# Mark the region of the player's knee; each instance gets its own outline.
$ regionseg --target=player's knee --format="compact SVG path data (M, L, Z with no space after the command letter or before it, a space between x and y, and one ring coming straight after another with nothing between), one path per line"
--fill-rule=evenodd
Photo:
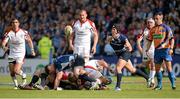
M16 68L15 67L14 72L15 74L19 74L20 73L20 69Z
M134 68L130 69L131 74L132 73L135 73L136 72L136 68Z
M121 66L117 65L116 67L116 71L119 73L122 73L122 69Z

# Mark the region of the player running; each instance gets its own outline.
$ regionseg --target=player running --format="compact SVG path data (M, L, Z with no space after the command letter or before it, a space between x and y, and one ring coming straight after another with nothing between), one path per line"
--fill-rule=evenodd
M25 84L26 82L26 75L22 70L22 66L24 62L25 52L25 41L27 41L29 46L30 46L31 50L32 57L33 56L35 56L35 54L32 41L28 33L29 32L25 30L20 28L19 26L20 24L19 20L15 18L11 22L12 29L8 32L5 33L4 38L2 42L2 47L5 52L8 50L10 51L8 56L8 60L9 64L10 74L14 83L14 89L17 89L18 85L17 78L16 80L16 75L20 75L21 76L23 81L22 84ZM7 47L8 45L9 47L9 48Z
M120 34L119 30L120 26L118 25L113 25L111 32L112 32L112 37L109 38L110 44L114 50L116 55L117 55L119 59L118 60L117 65L116 63L117 77L117 81L116 85L115 90L120 91L121 89L120 84L121 86L122 71L123 67L126 67L131 73L139 75L143 77L148 81L148 76L140 70L133 67L133 66L130 60L132 48L127 38L127 37L122 34Z

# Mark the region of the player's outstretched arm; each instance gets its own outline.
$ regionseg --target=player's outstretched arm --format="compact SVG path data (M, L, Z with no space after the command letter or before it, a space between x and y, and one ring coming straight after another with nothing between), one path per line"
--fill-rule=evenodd
M30 36L28 35L30 34L26 34L26 38L25 39L28 43L29 47L31 48L31 52L32 56L35 56L35 53L32 40Z

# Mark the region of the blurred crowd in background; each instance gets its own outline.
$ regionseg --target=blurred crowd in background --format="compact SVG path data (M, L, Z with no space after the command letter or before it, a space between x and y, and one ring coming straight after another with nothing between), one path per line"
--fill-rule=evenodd
M64 33L64 29L65 25L73 23L79 17L79 13L80 9L86 9L88 13L88 18L95 22L99 35L99 41L97 47L97 51L96 55L112 55L113 53L111 47L107 44L106 39L111 30L112 24L116 23L120 24L120 32L128 37L134 49L134 55L139 56L136 46L136 36L143 28L145 23L145 19L149 17L153 17L153 12L158 10L163 12L165 16L163 21L170 26L173 31L175 39L175 54L180 54L180 5L180 0L0 0L0 37L2 38L6 28L10 25L10 20L15 17L19 18L22 28L28 30L33 40L33 41L37 55L37 57L41 57L40 51L43 48L40 47L47 46L52 49L53 49L54 57L62 54L62 51L65 46L66 41ZM27 52L26 57L30 57L30 50L27 46ZM45 43L48 41L50 43ZM42 58L47 58L46 56Z

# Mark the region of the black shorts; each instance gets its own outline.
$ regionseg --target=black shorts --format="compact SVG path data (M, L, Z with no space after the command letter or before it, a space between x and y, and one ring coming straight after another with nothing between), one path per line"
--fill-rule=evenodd
M72 67L74 68L75 67L82 66L82 68L85 64L85 61L83 57L79 56L76 58L75 59L74 63Z
M131 52L127 51L125 51L118 54L118 56L119 59L122 59L128 62L128 60L129 60L131 56Z

